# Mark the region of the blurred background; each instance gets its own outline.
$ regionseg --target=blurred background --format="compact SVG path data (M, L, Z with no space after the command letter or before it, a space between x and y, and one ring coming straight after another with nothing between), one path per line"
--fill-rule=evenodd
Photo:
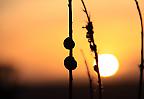
M0 0L0 77L1 97L7 97L17 99L39 99L43 97L43 99L55 99L59 98L66 99L68 98L68 72L63 64L64 58L67 57L69 52L63 46L63 41L68 35L68 0L4 0ZM98 47L98 53L103 54L112 54L116 56L119 62L119 68L116 74L110 77L102 78L103 83L104 87L104 97L114 99L135 99L137 96L139 76L140 52L141 49L140 44L140 22L138 14L134 0L84 0L93 23L94 27L95 37L95 41ZM97 89L97 76L92 69L93 69L93 58L86 37L85 39L86 31L82 27L86 25L87 21L86 16L83 11L83 7L80 0L73 0L73 30L74 40L76 44L74 51L74 56L78 63L77 69L73 71L74 82L74 86L73 99L83 98L84 99L89 99L88 88L88 79L85 64L82 56L80 50L82 49L84 53L92 72L93 81L95 86L95 92ZM139 0L140 7L143 15L144 11L144 0Z

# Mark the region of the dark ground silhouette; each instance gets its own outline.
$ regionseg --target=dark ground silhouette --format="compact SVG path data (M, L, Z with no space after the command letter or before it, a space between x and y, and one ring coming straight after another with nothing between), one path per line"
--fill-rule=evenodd
M1 98L6 99L4 98L13 99L68 99L68 87L67 87L63 85L38 85L36 86L21 86L5 87L5 90L1 91ZM138 89L138 85L131 83L122 83L124 84L112 85L105 85L104 88L103 95L103 99L137 99ZM73 99L90 99L89 96L89 92L88 87L89 89L88 85L82 85L78 86L78 85L73 88ZM99 98L95 96L94 99L95 99ZM144 98L144 94L143 92L143 96Z

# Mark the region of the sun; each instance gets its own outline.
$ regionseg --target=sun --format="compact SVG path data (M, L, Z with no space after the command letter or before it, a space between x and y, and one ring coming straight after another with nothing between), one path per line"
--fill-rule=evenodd
M113 75L118 71L119 67L119 63L117 58L112 54L99 54L98 57L99 64L98 62L99 66L100 75L103 77L109 77ZM94 63L95 65L95 60Z

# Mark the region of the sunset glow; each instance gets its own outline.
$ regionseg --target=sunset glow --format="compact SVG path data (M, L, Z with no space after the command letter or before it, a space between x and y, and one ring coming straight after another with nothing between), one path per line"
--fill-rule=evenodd
M68 4L67 0L63 0L59 1L55 0L1 0L6 2L0 2L2 5L0 17L1 19L0 42L0 59L7 61L14 64L14 68L19 72L20 82L27 82L34 81L32 82L41 81L48 81L50 84L58 80L63 81L67 79L68 75L67 71L64 66L63 61L68 55L68 51L63 47L63 43L64 39L68 36ZM119 64L119 71L116 76L112 77L112 79L117 79L117 77L126 77L125 80L129 80L130 79L135 81L138 77L138 66L140 62L140 22L135 3L133 0L110 0L106 1L100 0L83 0L86 4L88 12L91 17L91 21L93 22L94 30L94 39L96 43L98 49L98 53L112 53L118 58ZM85 15L83 11L83 7L80 0L73 0L73 38L76 44L74 50L73 54L78 64L77 68L74 72L74 78L78 77L79 82L82 79L86 79L84 64L79 49L83 49L86 57L91 66L93 66L93 60L91 56L89 46L86 37L86 30L81 28L86 24L87 20ZM142 13L144 12L144 0L139 0L140 5ZM54 77L57 73L58 76ZM131 76L131 78L128 77Z
M99 66L100 72L102 77L108 77L113 75L118 71L119 67L119 63L117 59L114 55L110 54L100 54L98 58L99 58Z

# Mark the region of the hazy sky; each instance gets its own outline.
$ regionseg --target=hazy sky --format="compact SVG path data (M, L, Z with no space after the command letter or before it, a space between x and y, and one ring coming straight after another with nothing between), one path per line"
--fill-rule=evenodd
M63 41L68 35L68 0L0 0L3 3L0 3L1 7L0 20L0 56L1 59L6 61L15 63L16 68L20 74L20 81L42 81L46 80L49 82L54 82L58 80L64 81L68 79L68 72L65 68L63 64L63 59L68 56L68 51L63 46ZM113 79L117 79L117 81L121 81L125 80L129 78L128 80L137 80L136 77L138 77L138 66L140 62L140 22L136 7L134 0L84 0L94 25L94 31L95 41L98 47L98 53L103 54L101 53L113 54L117 57L120 63L120 67L119 70L115 76L109 78L105 78L106 81L109 81ZM83 49L88 62L91 67L93 63L93 58L91 54L87 40L85 37L86 30L81 27L85 26L87 21L86 16L82 11L83 7L80 0L73 0L73 30L74 40L76 43L74 50L74 56L78 63L78 68L74 72L74 78L76 82L87 77L86 70L83 59L79 49ZM143 14L144 12L144 2L141 0L139 0L140 6Z

